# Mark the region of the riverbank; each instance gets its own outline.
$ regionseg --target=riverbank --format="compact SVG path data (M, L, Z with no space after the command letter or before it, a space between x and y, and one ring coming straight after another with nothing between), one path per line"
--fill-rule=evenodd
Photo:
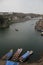
M36 30L41 32L43 29L43 19L40 19L40 20L36 22L35 28Z
M43 65L43 55L42 57L43 54L42 54L40 59L35 62L36 61L32 62L26 62L28 61L24 62L19 62L19 65ZM0 65L5 65L6 63L6 61L1 59L0 60ZM10 61L10 60L9 59L9 61Z
M38 62L28 63L27 62L23 63L19 63L19 65L43 65L43 58L41 58ZM6 61L2 60L0 60L0 65L5 65L6 63Z

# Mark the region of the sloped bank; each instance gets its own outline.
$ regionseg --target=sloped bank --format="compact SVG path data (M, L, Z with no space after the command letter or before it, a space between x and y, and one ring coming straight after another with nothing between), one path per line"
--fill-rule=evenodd
M3 28L8 28L9 26L8 19L1 15L0 16L0 28L5 29Z
M19 65L43 65L43 58L41 58L38 62L34 63L36 62L32 63L26 63L28 62L23 63L19 63ZM0 60L0 65L6 65L6 61L2 60Z
M43 19L41 19L37 22L36 23L35 28L36 30L41 32L43 29Z

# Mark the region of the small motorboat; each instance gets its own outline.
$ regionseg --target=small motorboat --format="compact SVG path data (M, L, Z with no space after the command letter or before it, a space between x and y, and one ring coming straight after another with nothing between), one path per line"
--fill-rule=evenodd
M19 60L21 62L25 61L33 52L34 51L28 51L20 57Z
M13 53L13 49L12 48L9 52L4 55L1 59L6 60L8 60L12 57Z
M21 48L19 48L14 54L12 58L10 59L14 61L14 60L18 60L18 58L20 55L23 49Z
M43 36L43 28L41 31L41 36Z
M19 30L15 28L15 31L19 31Z
M7 61L6 60L6 65L19 65L19 62Z
M43 36L43 32L41 32L41 36Z

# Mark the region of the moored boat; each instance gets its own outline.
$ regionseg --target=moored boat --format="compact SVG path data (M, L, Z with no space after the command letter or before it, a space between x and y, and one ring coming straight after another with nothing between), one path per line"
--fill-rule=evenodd
M43 36L43 32L41 32L41 36Z
M15 31L19 31L19 30L15 28Z
M12 61L17 60L18 60L18 58L20 55L23 49L21 48L19 48L14 54L11 60L14 60Z
M28 51L20 57L19 60L21 62L25 61L33 52L34 51Z
M43 28L41 31L41 36L43 36Z
M6 60L10 59L12 57L13 53L13 49L12 48L9 52L4 55L1 59Z

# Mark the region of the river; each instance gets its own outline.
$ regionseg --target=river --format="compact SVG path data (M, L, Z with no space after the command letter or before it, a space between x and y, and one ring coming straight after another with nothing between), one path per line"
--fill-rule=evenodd
M33 61L31 60L35 61L39 59L41 57L38 55L41 55L39 54L43 52L43 38L40 34L39 32L35 31L34 27L37 20L38 22L38 19L33 19L25 22L17 23L10 25L11 26L7 29L3 30L1 28L0 33L0 57L1 57L11 49L13 48L14 49L14 53L18 48L23 48L23 53L24 53L28 50L33 50L34 52L32 56L31 56L29 61ZM19 30L20 31L15 31L15 28Z

